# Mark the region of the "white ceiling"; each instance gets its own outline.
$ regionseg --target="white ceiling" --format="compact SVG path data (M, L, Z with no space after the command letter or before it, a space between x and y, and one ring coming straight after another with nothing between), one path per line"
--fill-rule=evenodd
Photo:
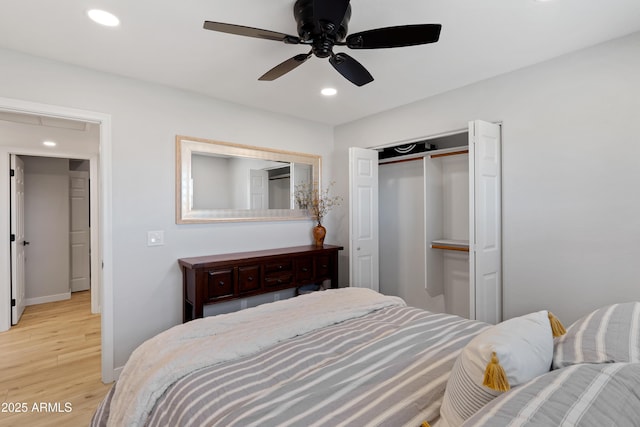
M200 0L178 1L156 0L8 0L3 2L0 15L0 46L68 63L176 87L245 105L331 124L340 124L386 110L640 30L640 0L555 0L548 2L528 0L353 0L349 33L387 26L438 22L443 26L440 41L436 44L393 49L352 51L336 46L335 51L345 51L362 63L376 79L364 87L356 87L340 76L325 59L314 58L274 82L261 82L256 79L277 64L299 53L307 53L308 47L212 32L202 29L203 21L209 20L255 27L296 35L296 26L292 11L294 0ZM122 24L117 28L100 27L85 16L88 8L102 8L119 16ZM338 88L339 94L332 98L322 98L318 92L324 85Z

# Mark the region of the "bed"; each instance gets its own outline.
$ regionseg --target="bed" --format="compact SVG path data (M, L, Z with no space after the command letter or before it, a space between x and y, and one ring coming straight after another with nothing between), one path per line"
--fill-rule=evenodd
M493 417L518 418L508 410L521 402L530 380L538 380L550 371L554 343L548 321L538 321L544 357L542 373L534 372L529 379L516 374L503 348L494 343L487 347L485 337L496 337L496 326L451 315L433 313L408 306L400 299L360 288L345 288L317 292L233 313L200 319L169 329L144 343L132 354L117 382L96 410L91 425L96 426L425 426L491 425ZM480 338L480 348L498 351L514 388L507 392L482 392L489 400L460 419L450 418L442 404L457 402L455 386L467 372L460 360ZM640 384L628 368L614 371L624 377L627 385ZM640 421L640 409L634 411L632 398L630 416ZM500 403L517 391L521 398ZM501 330L514 330L515 323L507 323ZM544 318L539 312L534 320ZM562 411L554 408L555 417ZM526 347L527 354L536 352ZM525 342L532 336L527 332Z

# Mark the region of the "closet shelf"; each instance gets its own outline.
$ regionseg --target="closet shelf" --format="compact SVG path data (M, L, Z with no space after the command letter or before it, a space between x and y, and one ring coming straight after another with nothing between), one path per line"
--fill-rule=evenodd
M435 249L451 250L458 251L469 252L469 242L466 240L464 240L438 239L440 240L435 240L431 242L431 247Z
M437 158L451 156L463 154L468 154L468 149L464 149L464 150L451 151L440 153L435 153L430 155L430 158Z

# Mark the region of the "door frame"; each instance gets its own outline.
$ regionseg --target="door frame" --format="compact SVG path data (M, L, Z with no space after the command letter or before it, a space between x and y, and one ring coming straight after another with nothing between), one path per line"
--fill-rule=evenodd
M99 306L101 313L101 358L102 380L106 384L114 381L113 299L112 238L112 166L111 115L103 113L0 97L0 111L39 115L94 123L100 125L99 140L99 155L89 155L85 153L63 152L54 152L42 149L9 146L0 148L0 200L4 202L5 209L0 209L0 239L8 242L10 237L9 214L9 154L85 159L90 160L91 193L95 195L90 207L90 213L94 226L91 230L91 266L93 273L91 283L97 285L96 302L92 293L92 311ZM8 244L0 246L0 331L7 331L11 326L10 248Z

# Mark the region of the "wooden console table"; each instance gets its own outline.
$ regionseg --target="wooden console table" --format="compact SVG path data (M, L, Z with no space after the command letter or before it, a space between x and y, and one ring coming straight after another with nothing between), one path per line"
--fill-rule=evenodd
M184 258L178 260L183 274L183 322L203 317L203 309L204 305L262 294L330 280L332 288L338 288L338 251L344 248L340 246L325 245L324 247L308 246L291 247L259 251Z

